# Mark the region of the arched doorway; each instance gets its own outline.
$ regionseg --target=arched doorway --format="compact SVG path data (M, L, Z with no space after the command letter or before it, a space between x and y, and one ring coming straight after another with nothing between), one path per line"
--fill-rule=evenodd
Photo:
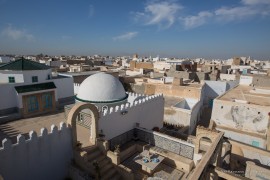
M201 137L199 141L199 150L202 150L200 151L206 152L208 150L212 143L212 140L208 137L204 137L206 136L202 137Z
M72 128L72 139L73 147L75 147L77 146L78 138L78 134L81 136L80 132L78 132L79 128L78 128L76 120L80 115L80 114L82 111L87 109L91 117L91 123L89 131L88 137L80 137L85 139L82 141L88 141L91 143L89 144L95 145L96 143L96 139L98 136L98 123L99 115L98 110L95 105L88 103L76 103L72 108L69 113L68 115L67 122Z
M200 134L196 136L195 145L195 153L199 153L200 150L207 151L207 150L209 146L207 148L207 145L211 144L213 141L213 137L211 135L207 134Z
M214 129L209 129L201 126L197 126L196 131L196 139L194 140L195 150L194 148L194 153L198 154L200 150L201 142L202 138L204 142L208 143L209 146L209 143L211 147L211 143L214 143L219 134L219 131L218 131Z

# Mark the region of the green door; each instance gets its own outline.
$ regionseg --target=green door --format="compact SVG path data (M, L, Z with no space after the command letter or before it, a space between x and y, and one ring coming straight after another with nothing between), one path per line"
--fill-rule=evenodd
M213 103L214 99L209 99L209 107L212 108L213 108Z

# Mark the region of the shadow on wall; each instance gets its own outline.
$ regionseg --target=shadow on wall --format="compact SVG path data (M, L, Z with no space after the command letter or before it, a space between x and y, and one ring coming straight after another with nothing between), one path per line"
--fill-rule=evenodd
M8 139L3 139L3 146L0 150L0 171L2 176L6 179L20 179L24 180L31 179L39 179L43 180L52 179L61 179L65 178L68 174L69 168L73 155L72 143L71 128L67 127L65 123L61 123L59 128L53 124L51 127L51 132L48 133L48 129L44 128L41 129L41 136L38 136L34 130L29 133L29 138L27 141L23 135L18 135L16 144L12 144L12 142Z

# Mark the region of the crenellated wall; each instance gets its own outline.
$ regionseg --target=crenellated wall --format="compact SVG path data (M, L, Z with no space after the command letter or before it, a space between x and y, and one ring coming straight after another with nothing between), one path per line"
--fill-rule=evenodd
M78 93L80 85L79 83L73 83L74 87L74 94L76 95Z
M133 101L139 101L137 100L145 98L148 96L143 94L131 93L129 91L128 96L128 97L127 101L132 104L135 102Z
M0 147L0 173L5 180L14 179L19 179L23 180L34 179L44 180L53 179L63 179L68 177L68 172L71 161L73 156L72 143L71 128L66 126L66 124L62 122L59 129L54 125L51 126L51 130L48 134L48 130L45 128L41 128L41 134L39 137L35 131L31 131L29 134L30 138L26 140L23 135L17 135L17 144L12 144L9 139L4 139L2 142L2 147Z
M134 98L134 103L129 103L123 104L119 106L111 107L107 110L100 112L99 127L99 131L101 130L105 134L105 138L109 140L121 134L134 128L137 122L141 126L139 127L145 128L151 130L155 127L161 128L163 125L164 101L163 95L159 94L160 95L154 95L145 97L144 95L130 93L129 96Z
M163 95L161 94L154 95L150 96L147 96L142 94L132 93L128 93L128 102L124 104L118 105L114 107L109 107L111 108L102 110L100 115L102 116L106 116L111 114L116 113L119 111L122 111L130 109L138 105L145 105L143 104L158 100L159 99L163 99Z

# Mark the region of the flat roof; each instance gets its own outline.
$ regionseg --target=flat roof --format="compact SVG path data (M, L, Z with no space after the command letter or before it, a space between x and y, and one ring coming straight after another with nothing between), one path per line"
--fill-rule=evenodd
M254 87L248 86L240 85L236 87L235 87L219 97L217 99L225 101L229 101L234 102L234 100L246 101L250 104L266 106L270 106L270 92L270 88L266 87L255 87L255 91L254 92ZM262 93L262 91L268 91L269 93L269 94L265 93Z

